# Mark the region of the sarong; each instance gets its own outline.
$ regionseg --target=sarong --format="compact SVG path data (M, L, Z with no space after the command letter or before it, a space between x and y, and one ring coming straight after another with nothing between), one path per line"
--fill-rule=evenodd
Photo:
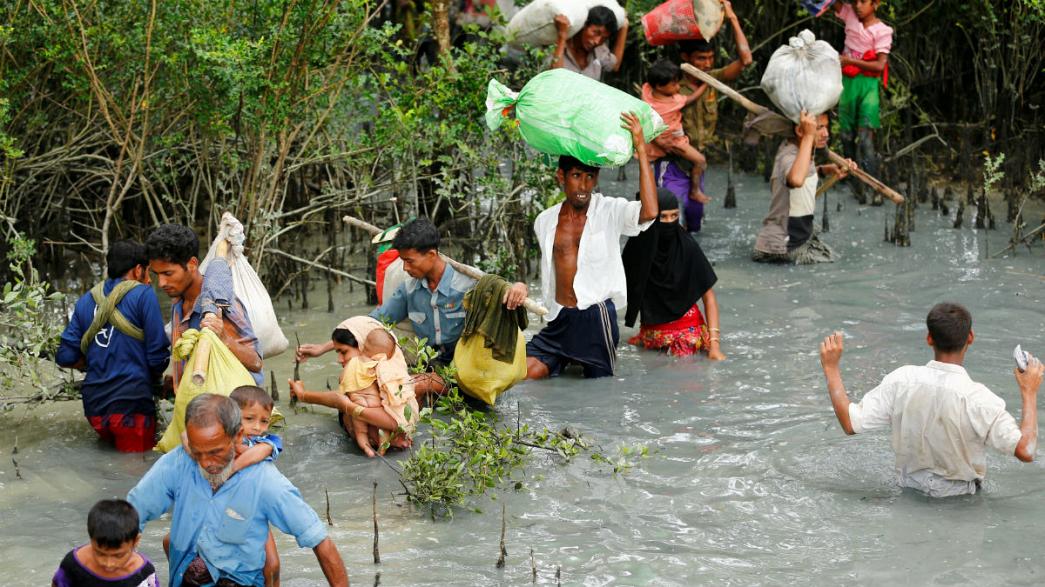
M615 307L610 299L583 310L572 308L563 308L555 318L526 344L526 355L537 359L548 367L550 376L558 376L567 364L576 363L582 366L584 378L613 376L616 360L616 346L620 340Z
M650 325L643 324L638 334L629 339L630 344L656 350L666 349L670 355L682 357L692 355L709 346L710 342L710 334L698 305L696 303L680 318L669 323Z

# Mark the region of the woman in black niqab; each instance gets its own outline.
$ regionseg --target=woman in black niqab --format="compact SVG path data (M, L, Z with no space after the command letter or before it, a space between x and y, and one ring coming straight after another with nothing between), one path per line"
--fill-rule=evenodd
M717 302L712 289L718 278L698 244L678 223L679 204L675 195L662 187L658 192L659 215L653 226L628 241L622 254L628 284L628 305L625 321L626 326L633 326L637 316L641 313L641 327L639 333L630 339L628 343L652 349L666 349L671 355L688 356L704 349L713 360L725 359L719 344L720 335ZM697 305L702 299L707 319Z

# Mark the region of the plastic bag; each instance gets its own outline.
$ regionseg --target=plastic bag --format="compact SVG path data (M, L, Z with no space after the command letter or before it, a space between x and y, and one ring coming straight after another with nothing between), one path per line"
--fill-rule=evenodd
M288 348L289 342L279 326L270 296L254 270L243 253L243 245L245 238L243 225L227 211L222 217L218 233L200 267L200 272L206 274L206 267L216 255L219 242L226 240L230 245L226 257L233 275L233 288L236 295L244 305L254 331L260 343L262 359L266 359L280 354Z
M493 359L493 347L486 347L484 336L478 334L460 339L456 346L453 362L457 369L457 377L460 388L465 393L493 406L499 395L526 377L526 347L525 338L520 330L517 340L514 358L511 364Z
M189 329L179 337L172 351L174 360L186 360L186 365L177 389L174 404L174 412L170 423L156 447L157 451L165 453L181 445L181 434L184 430L186 408L191 400L202 393L211 393L228 396L232 390L241 385L256 385L250 373L221 341L219 337L209 329L200 330ZM201 340L206 340L211 344L205 380L202 386L193 383L192 371L195 353Z
M816 40L812 32L805 30L790 39L789 44L778 48L772 55L761 80L761 87L786 117L797 124L800 112L804 110L814 116L824 113L836 105L842 90L841 70L838 52L826 42Z
M719 0L668 0L651 10L642 17L642 22L645 36L648 43L655 46L669 44L680 40L712 39L721 28L724 18L724 10Z
M616 167L626 164L633 156L633 142L629 131L621 127L621 112L634 112L639 118L647 143L667 129L660 116L645 102L591 78L561 68L543 72L532 78L517 94L494 79L488 85L486 122L491 129L498 128L513 108L523 138L534 149L552 155L571 155L586 164L599 167Z
M588 15L588 3L582 0L535 0L512 17L507 26L509 44L514 47L555 45L558 38L558 31L554 20L557 15L562 14L568 18L570 23L568 37L572 37L582 29Z

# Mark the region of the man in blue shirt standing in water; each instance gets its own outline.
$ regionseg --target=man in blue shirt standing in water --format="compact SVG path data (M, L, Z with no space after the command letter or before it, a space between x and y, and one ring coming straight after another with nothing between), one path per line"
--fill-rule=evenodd
M242 442L241 416L239 406L228 397L204 393L191 401L187 407L185 424L189 450L179 447L161 457L130 492L127 499L138 510L141 528L173 507L170 530L170 587L215 585L264 587L265 543L269 533L269 524L295 537L299 546L314 550L329 586L349 587L347 572L335 545L327 535L326 526L293 485L269 462L261 462L234 473L235 446Z

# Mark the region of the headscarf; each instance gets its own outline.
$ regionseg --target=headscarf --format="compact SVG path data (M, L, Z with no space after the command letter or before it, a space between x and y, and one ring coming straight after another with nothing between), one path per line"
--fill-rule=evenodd
M675 195L664 188L658 188L658 217L653 226L636 236L629 239L622 254L627 279L628 303L625 321L627 326L632 327L640 310L643 324L650 325L669 323L682 317L717 281L717 276L698 244L682 227L678 222L666 223L659 220L659 211L679 209L679 202Z
M366 339L370 332L377 328L384 328L384 325L379 321L369 316L356 316L346 319L337 325L336 329L341 330L348 330L356 340L358 349L363 352Z

